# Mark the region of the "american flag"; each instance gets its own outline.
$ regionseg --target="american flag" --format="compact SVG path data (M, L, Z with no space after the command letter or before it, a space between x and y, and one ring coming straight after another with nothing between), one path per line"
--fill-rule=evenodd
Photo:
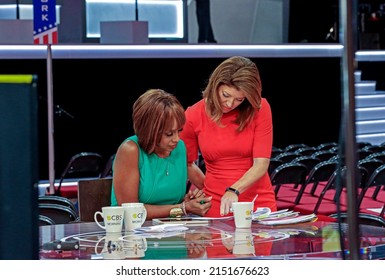
M33 6L34 16L33 14L34 22L34 44L54 44L58 43L58 34L56 20L56 0L33 0Z

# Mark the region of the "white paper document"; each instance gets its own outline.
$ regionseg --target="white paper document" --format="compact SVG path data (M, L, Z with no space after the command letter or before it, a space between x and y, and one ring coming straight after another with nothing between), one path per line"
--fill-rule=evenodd
M303 215L298 214L300 213L293 212L291 213L290 213L286 216L279 216L256 220L254 221L258 223L258 224L267 225L283 225L301 223L309 222L313 222L317 220L317 216L315 214Z

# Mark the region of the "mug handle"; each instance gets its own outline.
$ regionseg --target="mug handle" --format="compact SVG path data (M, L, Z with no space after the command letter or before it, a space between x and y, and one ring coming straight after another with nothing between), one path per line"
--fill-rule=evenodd
M142 218L143 217L141 222L142 226L146 220L147 215L147 211L145 207L143 207L143 214Z
M103 219L103 213L99 211L96 211L94 214L94 219L97 225L103 229L106 229L104 225L100 224L97 218L98 214L99 216L100 214Z

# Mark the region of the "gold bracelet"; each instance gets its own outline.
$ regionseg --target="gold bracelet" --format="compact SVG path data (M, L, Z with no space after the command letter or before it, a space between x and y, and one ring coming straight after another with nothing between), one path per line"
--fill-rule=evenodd
M179 218L183 216L183 210L181 208L177 207L173 208L170 211L169 217L172 218Z

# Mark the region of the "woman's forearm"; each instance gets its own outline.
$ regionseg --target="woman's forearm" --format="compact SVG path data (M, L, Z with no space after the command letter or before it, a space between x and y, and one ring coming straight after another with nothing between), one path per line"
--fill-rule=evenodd
M202 189L204 186L204 182L205 176L201 169L194 163L190 163L192 164L188 164L188 177L191 183L197 187L197 188Z

